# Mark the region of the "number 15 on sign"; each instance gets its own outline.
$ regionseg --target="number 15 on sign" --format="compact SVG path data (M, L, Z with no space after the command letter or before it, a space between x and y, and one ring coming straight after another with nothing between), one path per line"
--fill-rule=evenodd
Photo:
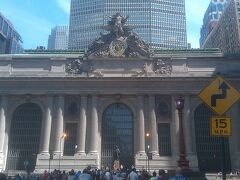
M211 120L211 135L214 136L220 136L222 137L231 136L232 132L231 125L231 118L225 117L212 117Z

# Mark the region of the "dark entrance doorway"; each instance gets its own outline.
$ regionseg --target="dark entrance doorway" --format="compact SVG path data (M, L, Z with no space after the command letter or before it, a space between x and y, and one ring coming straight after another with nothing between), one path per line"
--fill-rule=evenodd
M124 167L129 168L133 165L133 116L132 112L129 107L128 107L124 104L120 103L116 103L111 105L107 107L103 114L102 121L102 138L101 149L102 147L101 154L101 165L107 167L112 168L114 160L118 159L117 158L116 151L119 149L120 152L119 155L120 164Z
M34 170L36 163L36 157L39 151L40 138L41 128L42 116L42 112L39 106L33 103L26 103L21 105L14 111L11 124L11 130L9 140L8 152L6 168L8 170L25 170L30 171Z
M195 112L194 115L195 126L196 142L197 152L199 167L200 171L207 172L220 172L222 168L222 151L221 138L217 137L212 137L210 134L210 118L214 116L216 116L208 107L203 104L202 104L197 107ZM231 166L229 148L229 143L227 139L226 138L224 143L225 147L226 168L227 172L231 170Z

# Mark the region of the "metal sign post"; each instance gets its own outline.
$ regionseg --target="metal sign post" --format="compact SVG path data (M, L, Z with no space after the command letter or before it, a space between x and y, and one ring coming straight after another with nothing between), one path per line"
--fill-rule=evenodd
M222 151L222 179L225 180L226 180L226 165L225 150L225 137L221 137Z
M232 132L231 123L231 119L228 117L212 117L211 120L211 128L210 132L211 136L218 137L222 138L221 139L222 158L222 179L225 180L226 180L226 166L225 149L225 141L227 137L231 136Z
M228 110L229 110L234 103L240 98L240 95L238 91L225 80L221 77L218 77L215 79L198 94L198 95L203 102L216 113L221 116L222 115ZM211 136L216 136L221 138L222 154L222 176L223 180L226 180L226 166L225 147L225 143L226 137L227 137L231 136L232 132L231 123L231 118L227 117L213 117L210 119L210 123L211 127L210 132Z

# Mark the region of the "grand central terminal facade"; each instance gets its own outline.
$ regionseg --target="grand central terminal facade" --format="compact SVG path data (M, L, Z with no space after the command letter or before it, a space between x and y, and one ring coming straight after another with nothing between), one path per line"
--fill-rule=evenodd
M88 51L27 51L23 54L15 55L0 55L0 171L19 171L24 170L38 172L55 169L68 170L81 170L89 166L96 168L107 167L111 168L121 164L125 169L134 166L138 169L156 170L161 169L174 169L179 166L196 171L209 172L221 172L221 163L224 159L227 172L240 168L240 125L239 121L240 109L238 88L240 90L240 64L238 55L224 55L219 49L150 50L148 45L135 33L130 31L135 27L125 25L127 20L117 12L103 29L111 32L103 34L90 45ZM230 137L221 138L210 136L210 118L218 116L211 109L200 100L199 93L218 76L222 76L229 84L216 81L216 91L210 96L212 92L207 90L205 97L211 97L212 106L224 105L226 97L231 96L233 106L223 115L232 118L232 132ZM236 89L236 97L230 94L232 88Z
M0 170L5 171L23 170L28 169L39 173L47 169L82 169L89 165L95 168L106 166L112 167L116 146L119 150L119 159L121 164L126 167L133 165L138 169L147 168L147 153L152 152L152 158L149 162L150 170L163 169L173 169L178 165L179 153L179 114L175 104L176 98L180 96L184 99L184 106L182 112L182 120L185 144L186 158L189 162L190 169L205 171L216 172L221 170L221 139L210 136L210 126L209 119L216 114L205 105L198 96L201 90L219 75L223 77L236 89L240 89L240 68L239 57L233 56L225 56L218 50L156 50L148 57L88 57L84 51L74 52L39 52L16 55L0 55ZM227 111L226 115L232 118L232 134L229 138L225 138L225 156L228 169L240 169L240 163L239 119L240 105L238 101Z

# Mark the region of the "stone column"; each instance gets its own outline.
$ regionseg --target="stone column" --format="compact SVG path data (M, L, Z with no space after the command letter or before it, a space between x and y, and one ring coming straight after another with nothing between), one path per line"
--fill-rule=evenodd
M158 155L158 137L157 126L155 110L155 96L151 95L149 97L149 115L150 131L150 149L152 154L154 155Z
M5 137L6 123L6 114L8 102L8 100L6 96L1 96L0 107L0 159L3 155L4 141Z
M140 154L145 154L145 134L144 117L143 105L144 103L144 97L140 95L138 96L137 97L137 123L136 121L137 127L136 126L137 130L136 138L137 142L136 153L142 155Z
M45 117L42 123L41 136L41 140L40 153L43 154L49 154L50 135L51 135L52 118L52 111L53 97L51 96L47 96L47 99L45 113Z
M64 116L64 97L62 96L58 96L57 101L56 113L56 117L54 125L55 125L54 130L55 128L54 146L53 153L56 154L61 154L61 150L63 146L61 137L62 138L64 131L63 133Z
M183 121L185 137L186 151L187 156L188 154L192 154L193 152L193 141L192 128L192 124L190 114L191 116L190 107L190 98L189 96L185 96L184 99L185 99L184 102L184 111L183 115L184 115Z
M80 113L80 117L78 121L77 139L77 151L76 153L80 155L83 154L85 154L85 150L86 134L86 118L87 102L87 96L82 96L81 99Z
M89 153L92 154L97 154L98 152L98 114L97 110L98 102L98 97L96 96L92 96L92 100L91 113L91 118L90 120L91 126L89 142Z
M178 134L179 128L179 121L178 110L176 109L175 102L175 98L177 97L173 96L172 95L171 102L171 110L172 114L171 131L171 142L172 140L171 144L172 154L176 159L178 157L179 151L178 136L180 135Z

